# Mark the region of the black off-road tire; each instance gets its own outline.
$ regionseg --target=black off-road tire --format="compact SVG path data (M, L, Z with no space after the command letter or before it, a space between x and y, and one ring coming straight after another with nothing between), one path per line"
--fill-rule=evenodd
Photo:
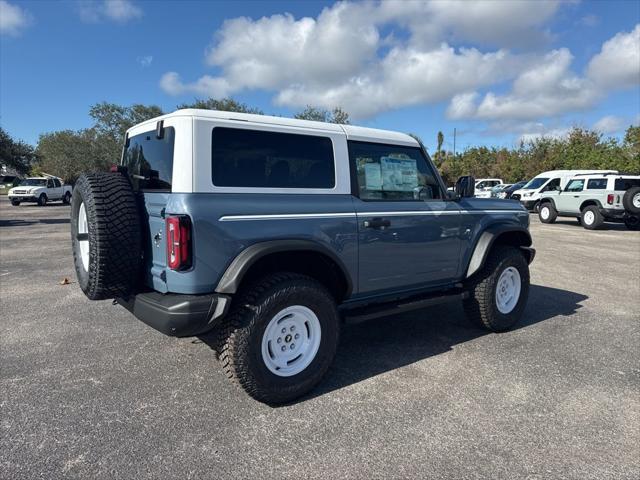
M48 200L46 194L42 193L38 198L37 205L40 206L46 206Z
M226 375L256 400L269 404L280 404L289 402L307 393L318 384L328 369L335 355L339 339L339 316L334 298L324 286L310 277L293 273L276 273L267 276L247 286L239 293L219 330L218 355ZM281 377L271 372L266 365L261 353L262 339L267 326L274 316L283 309L295 305L302 305L312 310L318 318L321 328L320 346L312 362L301 372L289 377Z
M640 229L640 216L636 215L629 215L624 218L624 223L627 229L630 230L635 231L639 231Z
M11 201L11 205L15 206L19 206L21 202L19 201L21 200L17 200L13 199Z
M74 262L79 285L89 299L97 300L128 296L134 289L139 278L142 259L141 240L141 222L136 198L128 179L120 173L94 172L81 175L76 184L71 207L71 231ZM80 207L84 202L88 226L89 256L89 269L85 269L80 255L78 232L78 219Z
M631 214L640 215L640 207L634 205L634 198L638 203L638 197L640 197L640 187L633 187L628 189L625 193L623 197L623 205L626 211Z
M555 222L557 218L557 211L554 206L551 202L545 202L541 203L538 211L539 218L542 223L551 224Z
M62 199L63 204L70 204L71 198L71 194L68 192L66 192Z
M600 228L604 222L604 218L600 212L598 207L594 205L590 205L583 209L580 221L583 227L586 229L594 230ZM589 219L588 212L592 212L594 220L591 224L584 220L586 215Z
M463 305L468 319L477 325L498 333L507 330L520 320L526 306L529 291L530 279L528 264L521 250L512 246L496 246L491 250L482 270L475 275L468 284L469 298L464 301ZM521 287L519 298L516 304L508 314L504 314L499 311L497 306L496 295L497 282L501 275L508 267L514 267L520 275Z

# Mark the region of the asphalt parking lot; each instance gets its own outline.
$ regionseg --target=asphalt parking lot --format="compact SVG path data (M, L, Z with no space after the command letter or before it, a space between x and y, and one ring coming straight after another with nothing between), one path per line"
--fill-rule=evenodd
M201 340L168 338L144 325L119 306L86 300L76 284L60 285L64 276L75 282L71 259L67 205L11 207L5 197L0 197L0 293L2 333L0 341L0 478L38 478L506 478L637 479L640 475L640 234L614 224L601 231L586 231L573 220L543 226L533 215L531 228L538 254L532 268L532 289L524 320L511 332L491 335L468 324L456 304L345 327L337 358L325 381L312 395L286 407L272 408L253 401L225 379L209 346Z

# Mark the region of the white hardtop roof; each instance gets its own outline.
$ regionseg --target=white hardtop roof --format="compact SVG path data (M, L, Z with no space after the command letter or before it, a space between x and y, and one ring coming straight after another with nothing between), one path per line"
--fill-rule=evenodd
M619 173L615 170L599 170L595 169L591 170L587 169L577 170L555 170L543 172L535 176L534 178L540 177L544 177L556 175L560 175L564 176L582 174L601 174L608 173L615 174Z
M611 176L622 178L640 178L640 175L627 174L623 173L614 173L611 171L607 171L605 172L599 173L577 174L576 177L581 178L591 178L595 177L599 178Z
M362 127L350 125L346 125L273 116L200 109L181 109L168 114L153 118L135 126L131 129L147 124L154 125L160 120L180 116L188 116L206 119L215 119L236 120L266 125L279 125L345 133L350 140L370 141L374 142L400 144L418 146L418 142L411 136L400 132Z

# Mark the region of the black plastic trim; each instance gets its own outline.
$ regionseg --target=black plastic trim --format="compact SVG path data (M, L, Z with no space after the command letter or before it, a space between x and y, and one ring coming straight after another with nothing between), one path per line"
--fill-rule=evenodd
M346 268L341 260L332 252L327 248L313 241L301 240L274 240L254 244L248 247L236 256L224 273L217 285L216 292L224 294L232 294L236 293L245 274L256 261L265 256L274 253L288 251L297 251L308 250L317 252L325 255L335 262L341 270L347 282L347 290L345 298L350 297L352 290L352 280Z
M530 232L524 227L511 224L499 224L490 226L481 234L476 244L471 258L467 267L466 278L468 278L482 268L490 251L492 246L499 237L505 233L516 232L524 234L527 240L525 245L516 245L520 247L530 247L532 243Z
M153 291L136 294L126 299L118 297L117 302L123 306L144 323L167 335L180 337L197 335L206 332L214 327L217 320L226 314L230 303L230 297L224 295L210 294L201 295L165 294Z

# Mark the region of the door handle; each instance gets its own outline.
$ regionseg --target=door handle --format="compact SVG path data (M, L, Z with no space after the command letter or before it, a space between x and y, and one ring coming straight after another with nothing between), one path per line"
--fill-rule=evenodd
M383 229L384 229L390 226L391 224L390 220L379 218L374 218L371 220L365 220L363 223L364 228Z
M579 198L579 195L574 195L574 198Z

